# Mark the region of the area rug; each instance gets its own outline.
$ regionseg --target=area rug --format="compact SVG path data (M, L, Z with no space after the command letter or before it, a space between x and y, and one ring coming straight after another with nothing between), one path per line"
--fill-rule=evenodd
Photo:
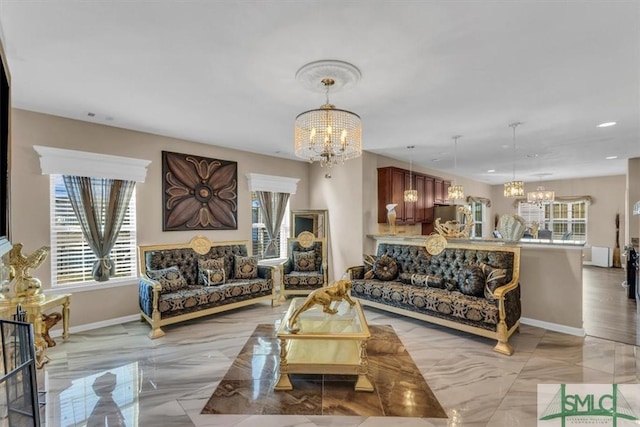
M278 375L279 347L272 324L260 324L245 345L203 409L202 414L315 415L389 416L406 417L447 418L446 414L409 354L391 326L385 325L370 325L371 337L368 343L369 377L375 388L375 392L356 392L354 388L356 376L342 375L310 375L294 374L290 375L293 391L273 391Z

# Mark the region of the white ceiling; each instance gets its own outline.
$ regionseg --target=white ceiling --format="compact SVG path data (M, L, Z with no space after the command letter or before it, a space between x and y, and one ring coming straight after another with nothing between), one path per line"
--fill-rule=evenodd
M513 166L512 133L510 122L525 122L516 131L516 179L531 181L626 174L627 158L640 157L640 1L332 1L68 1L0 0L0 24L11 70L14 107L292 159L293 123L297 114L324 104L324 96L305 89L295 80L295 72L306 63L322 59L339 59L356 65L363 73L360 82L352 89L329 96L333 105L359 113L363 122L363 143L366 150L453 174L453 135L459 134L457 174L494 185L511 180ZM617 126L597 129L596 124L616 120Z

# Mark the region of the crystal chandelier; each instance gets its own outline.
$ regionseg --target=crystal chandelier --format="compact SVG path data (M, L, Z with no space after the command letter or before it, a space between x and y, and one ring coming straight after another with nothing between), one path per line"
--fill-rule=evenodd
M464 190L462 185L456 185L454 180L453 184L448 189L448 200L454 201L464 199ZM454 140L454 174L458 173L457 172L457 141L462 135L456 135L452 137Z
M318 160L321 166L331 167L346 160L362 156L362 139L361 118L356 114L349 111L335 108L329 101L329 89L335 86L342 88L359 79L360 73L356 66L340 61L317 61L301 67L295 77L313 90L318 90L317 75L323 75L319 82L326 95L326 102L320 108L304 112L296 116L294 140L296 156L307 160L311 163Z
M525 193L524 192L524 186L522 181L516 181L515 178L516 149L515 135L516 127L522 124L521 122L514 122L508 126L513 128L513 177L512 181L504 184L504 197L510 198L523 197Z
M538 186L536 191L528 192L527 195L527 202L540 205L546 202L553 202L555 199L555 192L551 190L547 190L542 186Z
M412 203L413 202L417 202L418 198L417 190L413 189L412 184L413 181L412 176L412 160L410 157L410 162L409 179L410 189L404 191L404 201ZM406 148L411 149L412 149L416 146L409 146Z

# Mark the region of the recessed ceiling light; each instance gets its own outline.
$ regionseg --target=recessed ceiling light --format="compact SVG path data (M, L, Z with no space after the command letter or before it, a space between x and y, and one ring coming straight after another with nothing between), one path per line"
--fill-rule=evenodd
M430 160L433 162L438 162L441 160L439 158L435 158Z
M494 169L490 169L486 172L491 173L493 173L497 171Z
M616 125L616 122L605 122L598 125L596 126L600 128L608 127Z
M617 156L609 156L604 159L608 160L616 159L619 157Z

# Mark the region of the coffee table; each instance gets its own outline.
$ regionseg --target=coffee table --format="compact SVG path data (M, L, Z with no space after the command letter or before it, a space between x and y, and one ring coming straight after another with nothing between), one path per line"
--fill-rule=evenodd
M289 308L282 320L276 336L280 341L279 377L274 390L292 390L293 386L289 378L289 374L330 374L357 375L355 391L373 391L374 387L368 378L368 363L366 351L367 342L371 335L359 300L352 308L346 301L334 302L332 308L339 310L336 314L323 313L321 306L315 306L299 315L296 327L300 328L298 333L291 333L287 328L287 322L297 308L305 302L306 298L293 298Z

